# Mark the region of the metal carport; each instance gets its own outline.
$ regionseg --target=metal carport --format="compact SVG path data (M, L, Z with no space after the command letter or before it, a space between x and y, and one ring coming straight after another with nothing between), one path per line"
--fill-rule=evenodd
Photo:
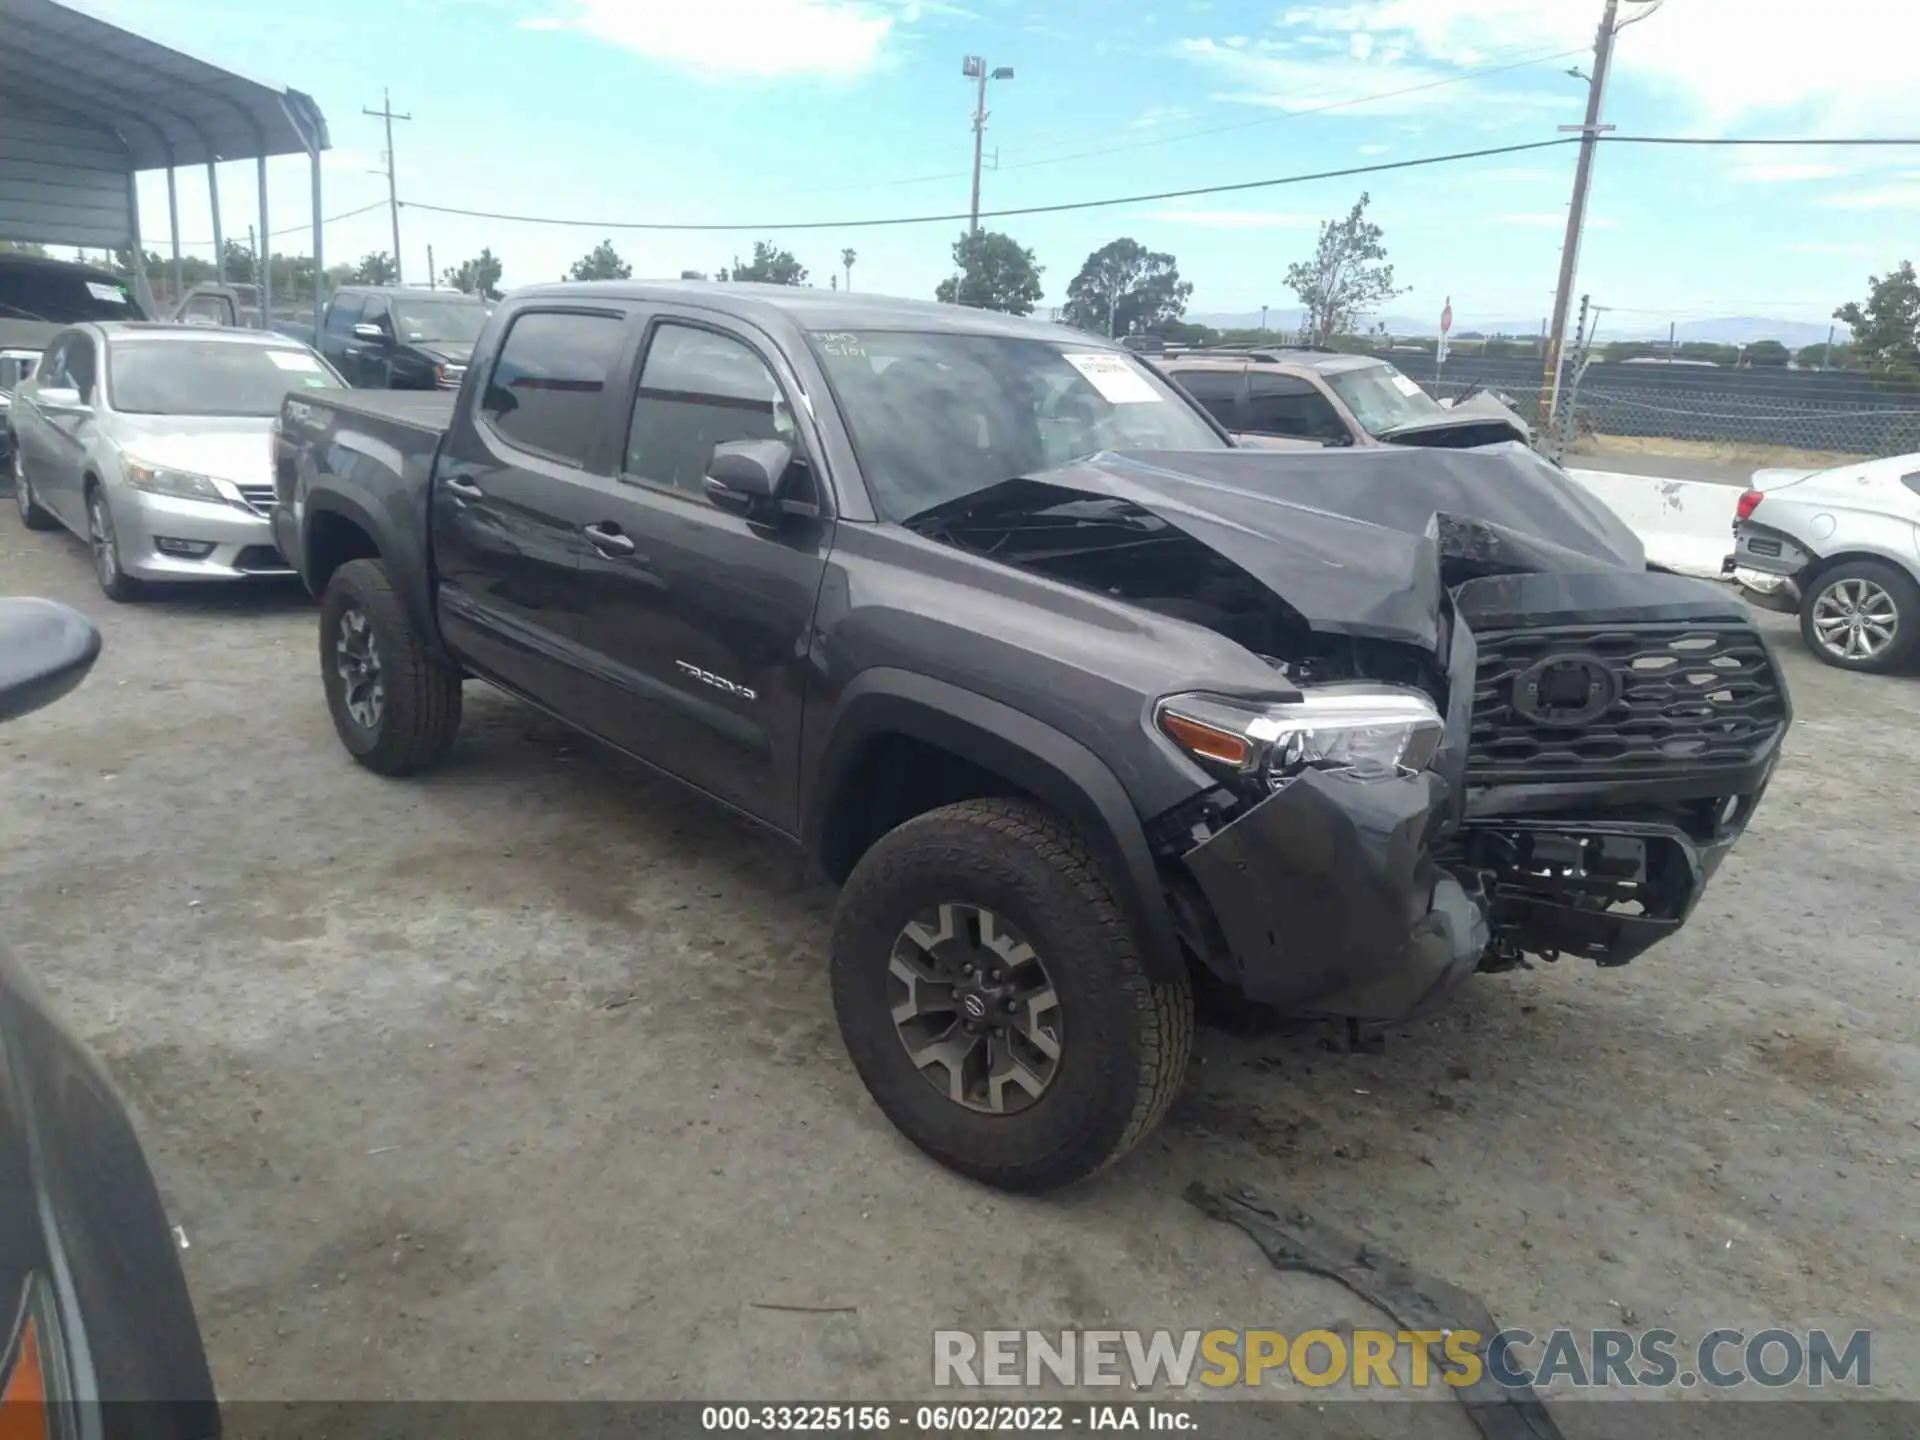
M176 181L179 166L205 165L211 202L217 268L225 266L216 162L254 159L259 171L259 227L263 259L270 255L267 158L306 154L311 166L316 329L324 269L320 153L330 147L325 120L312 98L245 78L50 0L0 0L0 239L86 247L131 247L142 304L153 307L145 264L135 175L142 171L166 169L176 293L183 281ZM271 264L259 265L263 320L271 311Z

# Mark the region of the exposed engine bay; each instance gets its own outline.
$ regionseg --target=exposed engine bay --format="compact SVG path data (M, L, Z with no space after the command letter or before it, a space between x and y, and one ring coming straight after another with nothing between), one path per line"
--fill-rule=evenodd
M1212 630L1265 660L1297 687L1361 680L1422 691L1446 720L1446 738L1417 787L1390 789L1326 771L1268 791L1226 784L1157 819L1148 838L1177 876L1171 889L1184 943L1210 968L1270 1004L1308 1000L1346 1016L1394 1016L1437 999L1466 973L1568 954L1623 964L1679 928L1765 788L1788 718L1787 699L1765 644L1738 603L1705 584L1647 570L1637 539L1558 470L1516 445L1489 451L1238 452L1100 456L1043 476L1013 479L908 521L930 538ZM1398 944L1405 950L1389 991L1363 986L1325 997L1341 948ZM1310 965L1294 948L1306 934L1322 952ZM1318 970L1320 990L1288 986Z

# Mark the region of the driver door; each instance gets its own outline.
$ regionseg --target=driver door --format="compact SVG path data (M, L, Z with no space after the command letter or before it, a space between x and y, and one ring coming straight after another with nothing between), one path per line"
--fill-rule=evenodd
M374 325L382 331L382 339L375 341L355 340L355 362L360 368L360 374L348 377L357 388L392 388L392 352L394 344L394 323L388 296L370 293L366 298L364 310L356 323Z

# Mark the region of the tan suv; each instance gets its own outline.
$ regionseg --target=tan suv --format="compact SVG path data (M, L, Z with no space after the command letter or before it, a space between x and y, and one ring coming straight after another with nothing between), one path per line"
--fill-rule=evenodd
M1464 448L1530 438L1523 424L1507 414L1446 409L1391 364L1372 356L1315 350L1210 348L1182 352L1170 351L1145 356L1233 434L1272 447L1412 445L1439 448Z

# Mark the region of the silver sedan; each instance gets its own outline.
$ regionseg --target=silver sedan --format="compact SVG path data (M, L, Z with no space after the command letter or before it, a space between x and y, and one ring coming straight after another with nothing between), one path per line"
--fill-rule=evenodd
M269 518L274 492L271 430L288 391L344 388L344 381L310 348L285 336L183 325L117 322L76 325L53 338L33 376L16 391L10 414L16 504L30 529L66 528L89 542L98 581L110 599L132 600L147 581L223 581L292 573L274 543Z

